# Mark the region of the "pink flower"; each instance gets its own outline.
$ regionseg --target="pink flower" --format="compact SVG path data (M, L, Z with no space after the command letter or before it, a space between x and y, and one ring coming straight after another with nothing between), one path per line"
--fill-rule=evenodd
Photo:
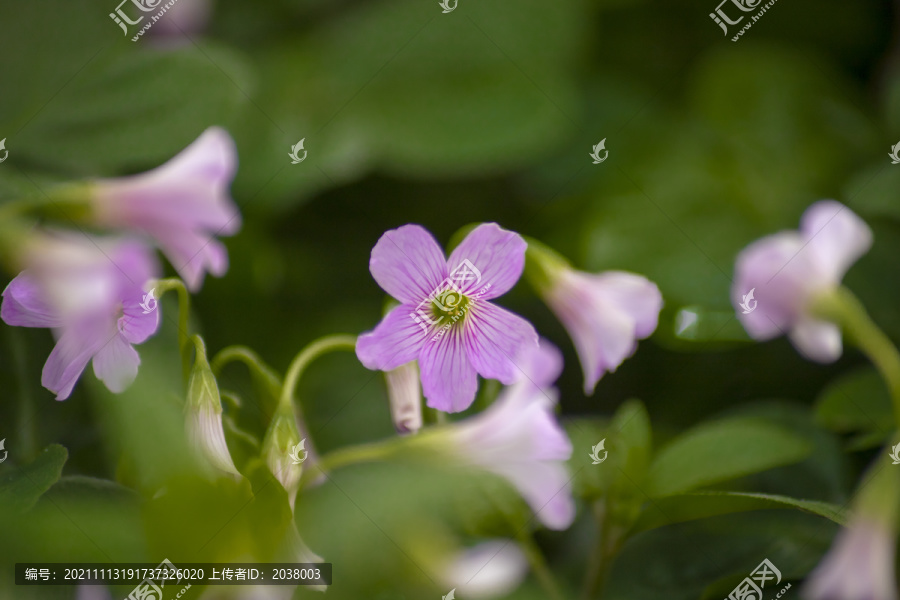
M501 476L512 484L531 507L540 521L549 528L559 530L567 528L574 520L575 508L566 462L572 454L571 442L552 414L556 399L556 390L543 387L558 378L561 361L556 361L560 353L551 346L544 345L538 348L527 349L519 355L521 364L526 366L551 365L555 367L520 372L519 383L504 391L488 409L481 413L435 434L450 437L450 446L460 460ZM520 385L525 381L529 382L527 386Z
M234 142L224 129L214 127L207 130L187 148L162 166L143 174L113 179L96 180L93 192L94 219L101 226L127 229L147 234L155 240L192 291L199 290L206 270L219 277L227 271L228 260L226 248L214 238L219 235L232 235L240 229L241 217L229 195L228 188L235 174L237 158Z
M735 283L732 288L732 299L740 319L750 336L758 340L767 340L786 333L798 351L809 359L821 362L833 362L843 351L839 326L810 315L808 310L811 302L821 295L837 289L844 275L851 265L868 251L872 243L872 233L868 226L848 208L834 200L824 200L811 205L802 216L799 231L781 232L756 241L743 250L737 258Z
M889 527L863 518L858 518L847 527L841 531L829 552L808 578L802 595L809 600L897 600L894 566L896 540Z
M584 375L584 392L588 395L592 394L598 382L606 372L614 372L621 363L636 352L638 339L647 338L655 331L663 301L659 290L655 284L641 276L626 272L610 271L599 274L584 273L570 268L562 268L550 273L549 284L542 288L542 296L565 327L573 341L579 357Z
M459 590L460 594L467 598L488 598L505 597L519 586L527 574L529 565L524 554L517 544L510 540L498 540L484 542L459 552L440 573L443 585Z
M369 270L380 286L402 304L390 312L373 331L359 336L357 356L366 368L389 371L414 360L418 361L424 393L429 406L448 412L459 412L469 407L475 397L478 374L510 384L516 380L518 369L512 359L525 347L537 345L537 335L530 322L488 301L502 295L518 281L524 266L525 243L520 236L491 223L480 225L465 238L447 260L434 238L419 225L407 225L384 233L372 251Z
M415 362L410 362L385 373L391 413L393 422L398 433L402 435L418 432L422 425L422 408L419 377L419 370Z
M155 303L145 302L144 284L158 276L158 266L150 249L135 241L111 241L66 234L55 236L44 236L24 253L28 268L13 279L4 291L0 316L8 325L51 328L58 341L43 368L42 385L56 394L58 400L66 400L89 361L93 361L94 374L112 391L118 393L128 387L136 376L140 359L132 345L142 343L157 331L159 318ZM155 310L145 311L151 304Z

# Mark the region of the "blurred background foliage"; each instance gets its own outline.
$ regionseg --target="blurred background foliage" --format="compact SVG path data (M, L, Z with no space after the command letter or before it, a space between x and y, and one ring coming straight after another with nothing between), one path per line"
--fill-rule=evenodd
M226 278L208 281L195 300L194 324L213 353L229 344L248 344L280 373L304 344L325 333L366 331L379 320L384 298L368 271L369 251L384 230L411 222L423 224L443 243L468 222L491 221L547 242L584 270L635 270L658 283L666 302L658 332L586 399L573 347L558 322L523 284L500 303L528 317L565 355L560 411L574 439L580 517L569 531L537 537L567 590L580 584L596 531L589 506L599 498L618 498L639 532L625 542L607 578L607 597L631 600L721 597L766 556L792 581L799 581L826 549L836 527L819 516L774 508L779 501L736 496L748 492L842 505L863 468L884 441L890 410L884 386L854 350L830 367L804 362L784 340L751 344L734 318L728 295L734 257L752 239L796 225L805 206L828 196L846 203L875 229L875 245L845 280L896 342L900 339L900 200L900 172L885 155L900 133L900 79L897 60L897 4L882 0L778 2L735 44L709 18L714 0L479 0L442 15L437 0L221 0L210 3L208 22L200 28L162 26L133 44L109 18L114 0L0 1L0 133L10 154L0 169L0 201L36 193L60 180L138 173L166 161L212 124L223 125L236 137L241 164L232 192L245 217L243 230L227 243L232 264ZM125 394L113 396L87 374L70 399L59 404L39 386L41 366L53 343L45 330L0 329L0 428L11 457L0 472L2 564L30 560L192 561L265 556L277 544L290 517L278 485L209 483L193 477L182 432L181 387L173 321L168 318L161 334L139 348L143 362L138 380ZM421 569L414 549L437 547L442 536L510 535L496 514L522 514L518 500L464 474L412 465L372 465L345 469L297 503L296 523L308 545L336 566L328 597L386 600L443 595ZM318 361L297 390L318 452L393 436L382 376L367 371L349 354ZM229 442L238 464L249 468L274 404L239 366L230 366L222 376ZM629 483L582 468L591 445L608 434L611 461L635 478ZM15 588L15 598L73 597L70 589ZM309 154L303 163L291 166L287 151L302 137ZM608 161L592 166L587 152L605 137ZM616 409L639 419L628 428L609 427ZM531 579L512 598L542 598ZM689 496L711 487L735 497ZM160 499L147 492L169 485ZM162 314L176 314L167 297Z

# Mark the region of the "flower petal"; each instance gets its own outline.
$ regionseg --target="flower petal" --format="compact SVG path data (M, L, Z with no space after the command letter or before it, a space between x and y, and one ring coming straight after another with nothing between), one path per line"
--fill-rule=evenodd
M496 379L507 385L511 385L525 376L522 367L513 361L529 348L538 350L538 336L533 326L526 320L503 308L486 301L473 300L470 304L462 325L468 357L476 371L485 378Z
M190 291L195 292L201 289L205 271L217 277L224 275L228 269L228 256L225 247L218 241L210 235L176 227L172 227L164 231L155 232L154 234L167 258L182 278Z
M58 327L62 324L62 320L41 291L36 280L27 272L22 272L11 281L2 294L3 299L0 308L0 318L9 325L27 327Z
M464 597L473 599L484 598L495 598L505 596L514 591L526 576L529 568L528 562L519 546L513 540L491 540L465 550L456 555L443 571L442 579L447 587L459 588Z
M459 412L468 408L474 400L477 389L477 374L468 357L463 333L459 327L451 327L436 335L441 336L436 340L429 338L422 348L419 359L424 394L427 399L427 406L449 413Z
M571 489L570 476L562 463L546 462L533 462L503 465L493 470L507 479L513 484L535 513L539 521L551 530L565 530L575 519L575 505Z
M835 324L806 317L802 317L795 322L789 333L789 338L797 350L808 359L823 363L831 363L838 359L842 352L842 344L840 328Z
M400 434L416 433L422 426L422 410L419 369L416 362L412 361L385 373L391 414L396 430Z
M802 310L810 290L811 274L814 278L815 266L808 263L810 255L802 253L803 239L795 232L783 232L757 240L741 251L736 261L735 280L730 294L739 318L750 336L757 340L768 340L786 333L792 321ZM752 291L754 299L748 299L748 306L754 310L745 315L741 306L744 297Z
M601 274L588 276L602 290L604 297L614 304L621 310L627 312L633 320L635 326L634 333L636 338L641 339L649 337L655 330L658 324L659 314L663 306L663 298L657 286L645 277L632 273L620 271L609 271Z
M806 210L801 219L800 228L807 244L803 251L812 253L822 272L826 274L832 283L837 284L852 264L868 251L873 241L872 232L868 225L851 210L839 202L832 200L824 200L815 203Z
M76 382L93 356L107 342L113 337L119 337L112 327L100 331L105 331L107 335L98 334L96 330L90 327L78 327L64 330L56 345L45 363L42 373L42 386L56 394L56 400L64 400L69 397Z
M372 249L369 266L371 274L382 289L402 303L417 304L436 292L446 275L446 263L443 252L431 234L419 225L406 225L384 233Z
M629 308L618 304L620 298L614 293L607 293L606 285L601 276L591 276L573 271L561 273L558 280L545 296L547 301L568 332L576 348L584 374L584 390L587 395L592 394L600 378L608 371L615 371L619 365L637 349L636 331L637 321L629 312ZM645 322L645 330L649 325Z
M157 304L156 309L146 314L140 303L144 296L132 296L123 300L123 316L119 318L117 325L119 331L128 343L139 344L144 342L157 331L159 325L160 311Z
M394 308L386 315L373 331L360 335L357 341L356 354L362 364L368 369L390 371L417 358L429 334L415 321L416 307L408 304L404 304Z
M103 382L109 390L115 393L121 393L133 382L137 374L140 361L139 355L122 335L116 335L95 354L93 360L93 367L95 375Z
M472 296L487 287L480 297L486 300L501 296L514 286L522 274L524 267L527 244L519 234L502 229L495 223L485 223L474 229L453 251L448 262L449 276L455 279L463 294Z

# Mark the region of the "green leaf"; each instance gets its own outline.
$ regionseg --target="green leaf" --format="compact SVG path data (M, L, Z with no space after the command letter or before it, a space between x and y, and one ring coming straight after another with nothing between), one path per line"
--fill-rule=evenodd
M827 428L840 433L853 432L882 433L892 429L893 415L891 401L885 384L875 369L871 367L864 367L840 376L825 388L816 400L815 413L817 422Z
M706 597L705 590L716 582L731 575L745 577L766 557L781 571L784 580L801 579L817 562L830 545L837 526L816 516L791 510L769 510L752 513L724 515L667 526L643 532L630 538L614 561L603 597L627 600L695 600ZM714 597L725 598L731 588L726 588L724 593Z
M631 533L633 534L678 522L683 522L725 514L765 509L794 508L818 515L844 526L846 522L846 514L842 507L827 502L803 500L780 495L723 491L709 491L674 495L654 500L637 521Z
M115 174L123 170L154 167L174 156L211 125L224 125L244 98L241 90L250 88L240 58L233 53L213 46L191 46L172 51L131 53L99 58L90 64L37 114L34 119L15 139L17 154L39 163L50 163L81 175Z
M60 478L63 467L68 457L68 453L65 448L57 444L53 444L44 449L32 463L19 467L0 477L0 511L7 513L20 513L26 511L34 505L41 496Z
M653 497L672 495L779 466L797 462L808 456L811 450L811 445L788 430L759 419L747 418L733 418L700 425L679 436L659 453L651 466L645 491Z

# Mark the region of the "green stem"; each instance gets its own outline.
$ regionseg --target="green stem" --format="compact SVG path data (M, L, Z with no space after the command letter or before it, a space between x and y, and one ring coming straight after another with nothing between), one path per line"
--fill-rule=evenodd
M529 562L536 577L543 588L548 598L552 600L564 600L562 593L538 546L534 541L531 534L523 528L518 531L517 536L520 546Z
M174 290L178 293L179 307L178 333L179 345L182 361L183 378L186 382L189 378L191 366L190 353L189 319L190 307L190 296L182 280L178 278L168 278L157 281L154 287L157 291L159 296L158 301L168 291Z
M269 374L261 358L251 349L245 346L239 346L235 345L226 347L218 352L210 363L213 373L218 377L226 365L231 362L241 362L247 366L250 370L262 375L268 376Z
M900 354L890 340L870 318L861 302L847 288L841 287L833 293L816 300L812 308L813 313L840 325L847 335L872 362L887 383L893 403L896 423L900 428Z
M384 460L393 456L406 445L404 438L392 438L382 442L352 446L336 450L320 458L316 465L321 472L329 472L350 465ZM304 469L300 484L301 491L309 481L317 478L318 474L309 469Z
M301 376L308 365L316 358L329 352L342 350L355 351L357 336L341 334L337 334L321 338L307 345L294 359L290 365L286 374L278 407L286 407L291 405L294 392Z
M597 499L592 506L597 528L597 538L588 560L584 577L581 596L583 600L590 600L601 587L605 565L606 546L608 541L608 525L606 521L606 501Z

